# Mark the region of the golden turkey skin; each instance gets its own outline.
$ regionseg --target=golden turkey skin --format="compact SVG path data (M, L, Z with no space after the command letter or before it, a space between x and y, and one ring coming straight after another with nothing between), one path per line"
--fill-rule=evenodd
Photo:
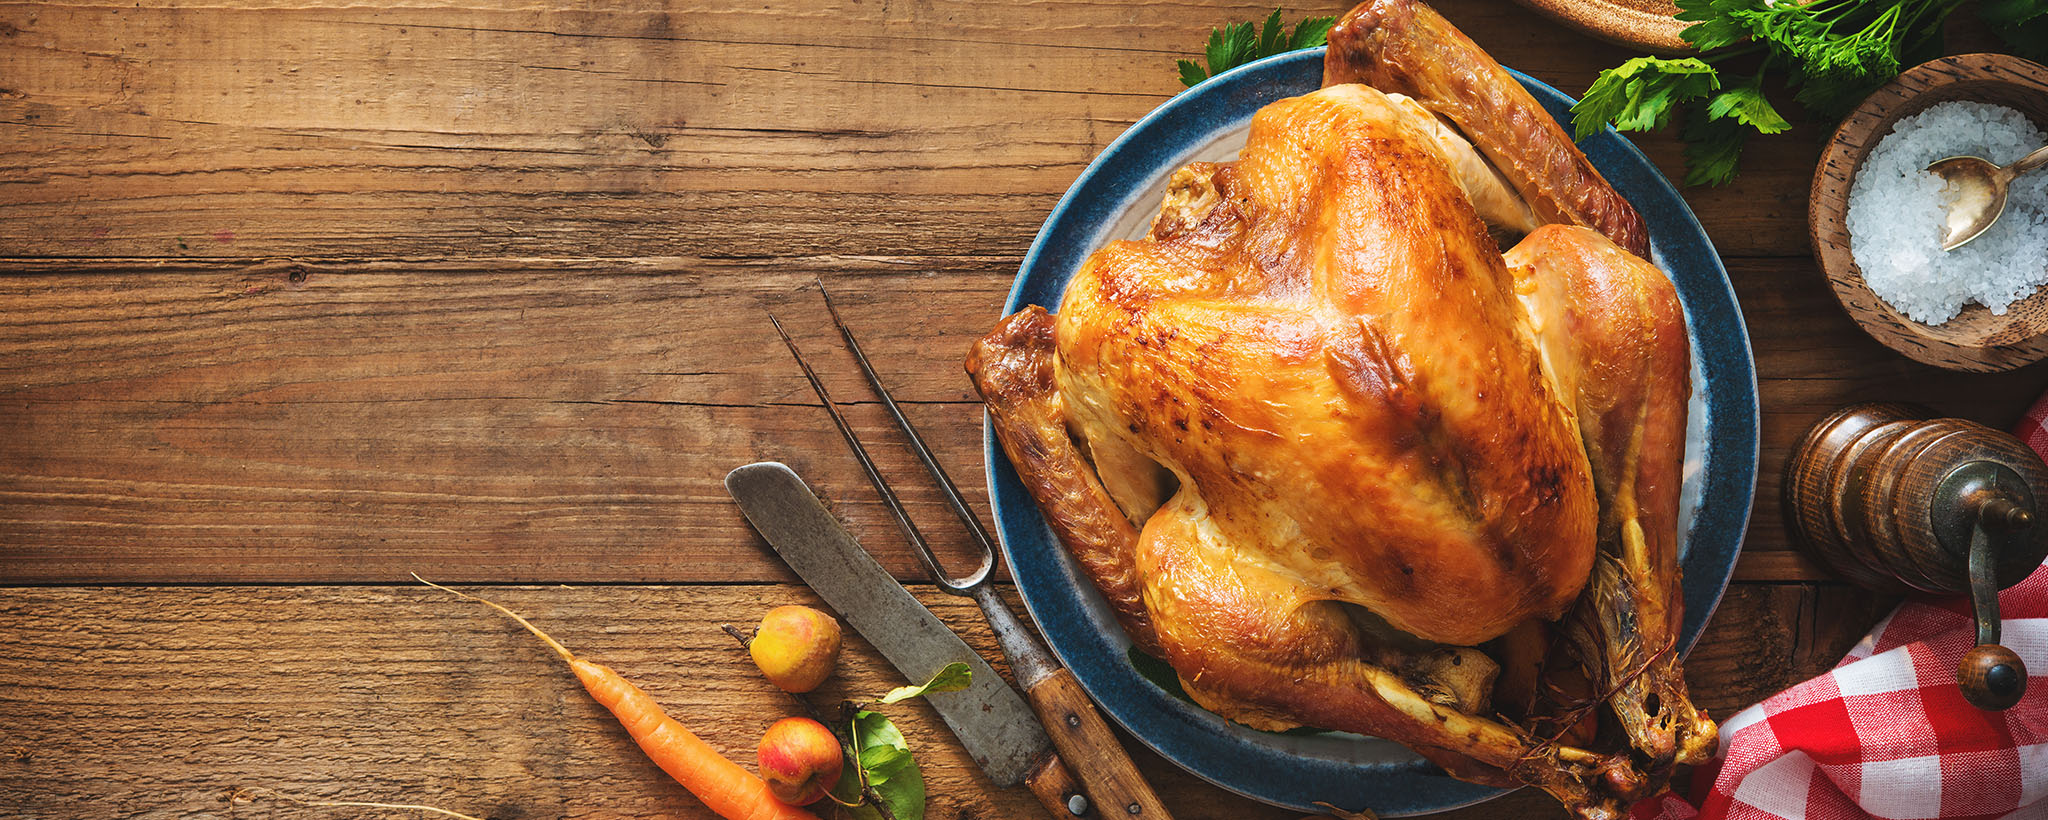
M1237 161L1192 164L1177 172L1147 237L1099 248L1069 283L1056 314L1035 306L1006 318L970 352L967 364L1004 450L1055 531L1111 604L1136 646L1168 661L1193 699L1226 718L1265 730L1314 725L1404 742L1463 780L1545 788L1581 818L1614 818L1663 787L1674 764L1704 761L1716 729L1690 702L1675 652L1682 618L1675 531L1691 361L1683 313L1669 279L1641 256L1649 244L1640 219L1512 77L1429 8L1407 0L1369 0L1333 29L1324 89L1261 108ZM1496 235L1521 237L1505 255Z

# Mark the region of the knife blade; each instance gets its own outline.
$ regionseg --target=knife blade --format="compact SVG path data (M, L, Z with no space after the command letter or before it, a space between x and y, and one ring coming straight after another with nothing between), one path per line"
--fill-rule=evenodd
M758 462L731 470L724 483L747 519L784 561L825 601L878 650L908 680L920 683L950 663L965 663L972 671L970 686L964 690L925 697L992 782L1003 788L1019 785L1052 755L1054 745L1032 709L983 659L881 567L790 468L778 462Z

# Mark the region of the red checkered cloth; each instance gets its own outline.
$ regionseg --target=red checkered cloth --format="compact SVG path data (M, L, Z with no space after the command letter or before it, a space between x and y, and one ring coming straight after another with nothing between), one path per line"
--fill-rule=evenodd
M1974 623L1967 598L1912 597L1872 630L1832 671L1793 687L1722 722L1717 763L1695 771L1694 805L1669 794L1635 807L1636 820L1930 820L1990 820L1994 818L2048 818L2048 654L2048 566L2000 594L2003 644L2018 654L2029 668L2028 692L2018 705L2003 712L1984 712L1964 701L1955 680L1960 657L1975 643ZM2048 454L2048 395L2022 421L2015 433L2040 453Z

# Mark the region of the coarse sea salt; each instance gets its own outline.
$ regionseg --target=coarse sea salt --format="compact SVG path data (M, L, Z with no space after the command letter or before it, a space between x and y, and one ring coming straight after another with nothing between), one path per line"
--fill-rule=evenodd
M1940 103L1897 122L1860 165L1850 191L1846 223L1852 253L1868 287L1888 304L1915 321L1935 326L1954 318L1967 302L1977 302L1998 315L2048 281L2048 171L2020 176L2011 183L2005 212L1990 229L1965 246L1945 253L1939 247L1948 201L1941 178L1924 170L1932 161L1956 155L1976 155L2002 166L2047 143L2048 138L2020 112L2000 106L1961 101Z

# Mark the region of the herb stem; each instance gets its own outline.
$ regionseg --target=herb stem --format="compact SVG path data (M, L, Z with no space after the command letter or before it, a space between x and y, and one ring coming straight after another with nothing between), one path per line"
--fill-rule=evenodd
M1764 44L1753 41L1746 45L1726 47L1712 52L1700 55L1698 59L1711 64L1724 60L1762 52L1774 54L1775 52L1769 51Z

